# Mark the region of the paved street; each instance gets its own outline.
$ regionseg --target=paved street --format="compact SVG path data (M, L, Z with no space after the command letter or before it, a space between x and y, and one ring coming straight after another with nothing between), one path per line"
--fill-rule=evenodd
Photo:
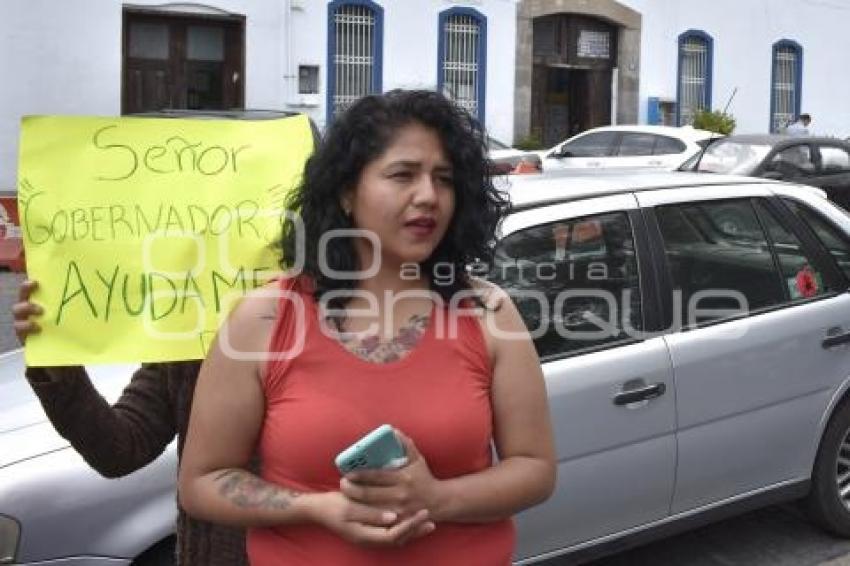
M795 505L789 504L767 508L641 547L607 558L592 562L592 566L850 566L850 541L835 539L808 522L802 511Z

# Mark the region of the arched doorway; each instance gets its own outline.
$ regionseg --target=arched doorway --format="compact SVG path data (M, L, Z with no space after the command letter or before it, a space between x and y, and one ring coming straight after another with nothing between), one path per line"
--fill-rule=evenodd
M636 122L638 114L638 62L640 50L641 15L612 0L596 0L592 3L580 0L523 0L519 6L518 20L515 131L518 138L531 135L547 147L589 128L616 123Z

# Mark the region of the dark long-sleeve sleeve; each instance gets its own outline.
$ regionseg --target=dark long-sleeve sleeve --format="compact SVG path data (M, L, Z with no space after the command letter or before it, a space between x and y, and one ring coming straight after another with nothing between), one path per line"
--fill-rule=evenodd
M169 395L168 364L146 364L136 371L117 402L111 406L94 387L83 367L43 368L27 367L26 376L54 427L81 455L91 467L104 476L110 478L124 476L145 466L159 456L176 434L174 399Z

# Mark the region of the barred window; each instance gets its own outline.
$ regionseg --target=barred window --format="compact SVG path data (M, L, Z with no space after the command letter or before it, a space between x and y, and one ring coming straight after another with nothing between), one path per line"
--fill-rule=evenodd
M329 73L331 73L330 106L330 118L343 111L360 97L380 91L380 82L381 24L380 13L372 6L361 4L342 4L335 9L331 8L333 29L333 52Z
M785 127L794 121L800 110L801 71L802 63L802 48L794 42L783 40L773 46L772 92L771 99L771 118L770 131L775 133L783 131Z
M683 34L679 38L679 48L678 125L684 125L692 123L695 113L702 109L710 109L711 103L711 81L713 54L713 42L710 36L702 32L692 30Z
M486 21L482 15L471 9L453 9L440 14L440 59L439 88L443 93L483 122L484 80L484 51L486 43Z

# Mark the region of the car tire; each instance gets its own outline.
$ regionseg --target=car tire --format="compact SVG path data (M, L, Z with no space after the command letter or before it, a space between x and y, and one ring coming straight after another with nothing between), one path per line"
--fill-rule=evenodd
M832 416L822 437L815 461L812 476L811 489L805 501L806 508L813 520L826 530L841 537L850 538L850 402L843 401ZM843 498L840 492L843 487L849 490ZM847 463L838 462L840 455Z
M176 563L176 544L175 537L171 536L161 541L148 549L131 562L131 566L174 566Z

